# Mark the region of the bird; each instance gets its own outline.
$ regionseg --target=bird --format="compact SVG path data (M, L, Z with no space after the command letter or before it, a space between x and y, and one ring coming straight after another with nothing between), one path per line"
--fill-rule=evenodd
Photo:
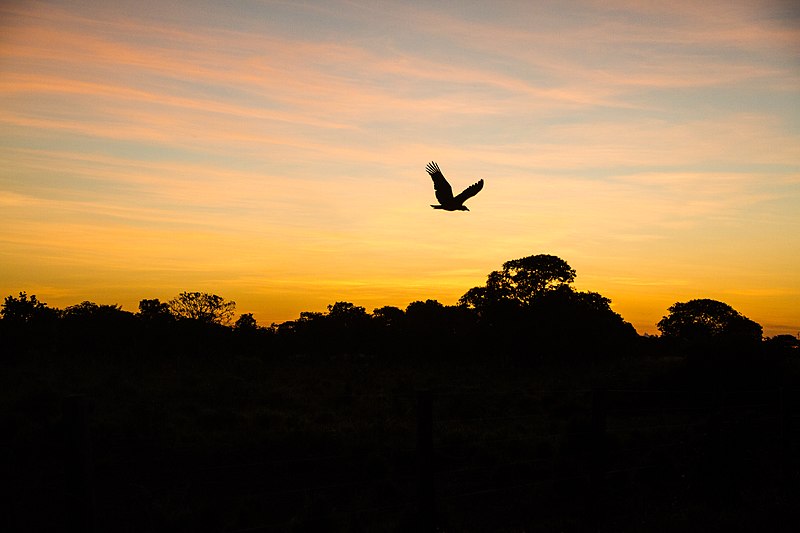
M441 205L430 205L435 209L442 209L448 211L470 211L467 207L463 205L466 200L476 195L483 188L484 184L483 178L471 185L459 194L454 197L452 192L452 188L435 162L431 162L426 165L426 169L433 181L436 197Z

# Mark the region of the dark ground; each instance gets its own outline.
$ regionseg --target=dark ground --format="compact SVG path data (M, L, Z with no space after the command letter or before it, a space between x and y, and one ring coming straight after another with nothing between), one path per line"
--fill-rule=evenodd
M467 356L419 351L387 354L289 354L252 340L244 343L227 334L215 339L129 339L81 347L15 345L4 361L0 383L4 515L17 531L90 531L243 531L410 531L434 524L442 531L794 531L798 522L798 425L797 356L793 353L725 362L724 353L704 359L659 348L645 338L620 353L549 354L547 358L483 352ZM425 446L427 415L431 424L431 448Z

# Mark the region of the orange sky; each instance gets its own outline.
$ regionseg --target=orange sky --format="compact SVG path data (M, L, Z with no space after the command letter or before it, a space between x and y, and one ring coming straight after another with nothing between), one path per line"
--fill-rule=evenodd
M577 270L576 288L600 292L641 333L650 333L671 304L693 298L720 299L764 326L767 335L800 331L800 10L783 1L639 2L306 2L150 2L11 1L0 4L0 295L25 291L58 308L89 300L135 311L140 298L170 299L181 291L208 291L236 301L238 313L253 312L260 323L281 322L342 299L370 309L430 298L450 304L507 260L540 253L557 254ZM485 189L469 202L470 213L433 211L433 186L423 167L434 159L457 190L483 177Z

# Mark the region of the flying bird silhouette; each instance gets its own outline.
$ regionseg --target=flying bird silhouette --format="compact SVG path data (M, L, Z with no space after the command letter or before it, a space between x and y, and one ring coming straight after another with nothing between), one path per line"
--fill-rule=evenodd
M430 205L435 209L441 209L449 211L461 210L462 211L470 211L467 207L463 205L466 200L476 195L483 187L484 183L483 178L471 185L455 197L453 195L452 188L434 161L426 165L426 169L432 178L436 197L441 205Z

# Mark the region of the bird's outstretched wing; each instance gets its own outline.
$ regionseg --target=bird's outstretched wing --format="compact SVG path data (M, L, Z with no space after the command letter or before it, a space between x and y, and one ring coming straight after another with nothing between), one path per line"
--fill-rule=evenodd
M459 204L463 204L463 202L472 197L482 190L484 183L483 179L480 179L479 181L473 184L468 187L454 198L454 201Z
M426 165L426 169L433 181L436 197L439 202L444 205L453 202L453 197L452 188L443 175L438 166L435 162L431 162Z

